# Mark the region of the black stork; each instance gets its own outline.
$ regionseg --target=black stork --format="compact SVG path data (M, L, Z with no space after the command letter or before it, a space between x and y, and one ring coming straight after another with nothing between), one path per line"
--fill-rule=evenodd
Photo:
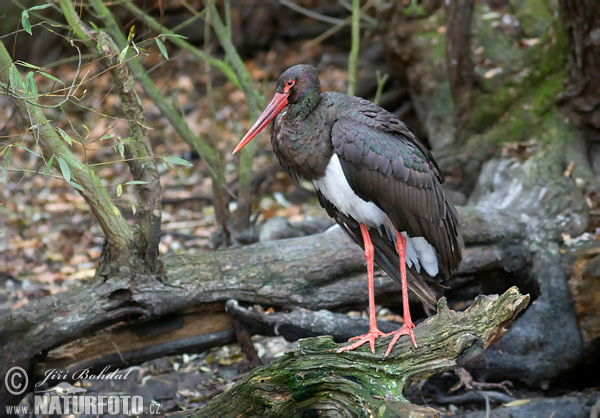
M373 354L375 339L381 336L393 336L386 352L387 357L400 335L408 335L416 348L407 294L408 287L427 305L433 308L437 300L423 279L446 277L460 264L463 245L456 209L443 192L444 177L429 151L402 122L389 112L364 99L334 92L322 93L316 69L309 65L297 65L288 69L280 76L273 99L233 152L237 152L250 141L271 121L271 142L275 153L284 169L294 178L302 177L314 183L320 203L354 242L363 248L367 263L370 325L368 333L351 339L357 341L337 351L353 350L369 341ZM404 324L398 331L386 334L377 329L375 312L373 266L374 261L402 286ZM407 284L406 269L408 264L410 280Z

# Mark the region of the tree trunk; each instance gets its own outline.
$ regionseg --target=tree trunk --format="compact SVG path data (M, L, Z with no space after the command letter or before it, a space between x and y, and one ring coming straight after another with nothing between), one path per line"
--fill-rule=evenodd
M446 49L445 58L449 81L453 99L457 139L460 139L469 122L472 109L472 95L474 71L471 56L471 24L474 7L474 0L453 0L445 3L446 29L445 45Z
M581 144L585 157L584 164L576 164L576 168L590 164L596 175L600 172L600 73L598 69L600 65L600 3L593 0L559 0L561 19L566 32L568 44L568 63L565 90L561 93L559 102L568 115L571 122L581 130L581 136L576 138ZM595 178L593 187L588 187L589 191L598 194L600 188Z
M600 2L593 0L559 0L560 12L567 36L569 46L566 88L562 96L565 105L569 108L572 121L578 126L584 129L585 133L590 136L588 140L600 141L600 73L598 69L600 65Z

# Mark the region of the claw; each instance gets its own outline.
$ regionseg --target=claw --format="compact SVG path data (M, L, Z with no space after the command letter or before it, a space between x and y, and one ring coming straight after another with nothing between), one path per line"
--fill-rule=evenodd
M408 335L410 338L415 348L417 348L417 345L413 329L416 326L412 322L408 323L405 323L401 328L396 331L386 334L384 334L385 337L392 336L393 334L393 338L389 345L387 350L384 357L387 357L391 352L391 351L398 340L402 335Z
M367 333L363 335L351 338L347 341L359 340L354 343L348 346L343 347L337 350L338 353L353 350L363 345L367 342L369 342L372 353L375 354L375 341L378 337L387 335L375 328L374 330L371 330Z

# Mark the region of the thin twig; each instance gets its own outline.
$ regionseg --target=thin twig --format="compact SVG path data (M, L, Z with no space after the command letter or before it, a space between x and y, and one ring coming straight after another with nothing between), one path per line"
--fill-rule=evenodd
M304 51L305 50L309 49L318 44L322 42L326 39L334 34L347 25L351 23L352 17L350 16L343 20L335 26L329 29L325 32L316 38L308 42L301 47ZM363 12L369 9L373 4L375 0L370 0L361 7L360 11Z
M280 0L280 4L285 6L300 13L317 20L338 25L344 23L345 19L343 20L324 15L310 10L303 7L289 0Z

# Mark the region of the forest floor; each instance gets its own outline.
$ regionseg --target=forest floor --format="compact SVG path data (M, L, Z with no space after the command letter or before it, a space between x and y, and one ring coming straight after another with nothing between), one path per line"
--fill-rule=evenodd
M54 168L44 177L45 163L26 149L37 152L33 137L29 135L5 96L0 96L0 142L23 144L13 148L8 173L0 178L0 316L37 298L63 291L92 279L105 239L83 199ZM162 255L183 253L190 254L212 251L211 235L214 231L214 212L210 205L211 187L206 167L177 136L152 103L143 98L154 151L157 156L172 155L192 161L192 168L159 166L164 199L160 251ZM163 413L200 407L244 376L250 369L238 346L230 345L203 352L158 359L134 367L134 378L124 381L78 382L91 393L108 394L115 393L140 394L161 404ZM146 60L158 85L163 87L165 94L174 96L192 129L218 145L226 168L227 180L234 181L237 157L231 156L231 151L252 122L248 120L243 94L212 71L212 97L207 97L205 83L209 77L197 60L184 53L173 56L166 70L155 50ZM118 151L118 138L127 138L127 124L119 115L119 100L108 78L105 74L81 85L79 101L64 106L68 121L58 109L48 118L78 140L73 147L93 166L128 219L133 217L134 190L126 182L132 180L128 169ZM536 388L512 387L483 391L449 390L459 382L454 372L413 383L407 395L412 402L430 405L449 416L478 410L485 417L486 406L495 407L508 403L537 405L535 398L567 396L563 402L573 402L573 416L583 416L582 404L588 410L598 397L598 390L573 395L573 388ZM320 70L323 90L344 92L347 81L347 72L341 64L347 60L336 48L320 45L308 50L288 44L286 49L257 54L247 65L256 80L276 80L281 70L299 62L314 61L317 56L328 58ZM254 203L254 213L259 213L258 224L276 215L296 221L323 214L310 185L294 183L287 176L279 174L263 183ZM266 364L296 345L277 337L254 336L253 340L259 356ZM255 169L273 161L266 133L258 138L261 144L255 160ZM88 74L98 74L102 71L97 62L91 61L82 68ZM74 75L75 67L65 66L61 71L61 78L68 79ZM274 83L270 82L263 89L268 100L274 89ZM381 316L394 314L382 309Z

